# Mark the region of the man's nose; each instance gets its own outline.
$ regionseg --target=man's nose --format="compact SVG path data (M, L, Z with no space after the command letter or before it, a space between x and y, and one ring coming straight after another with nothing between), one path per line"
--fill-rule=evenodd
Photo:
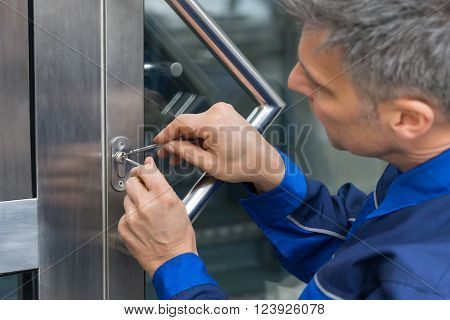
M293 91L300 93L306 96L311 96L313 92L311 88L308 83L307 79L304 74L302 69L299 63L297 63L292 70L289 76L288 81L288 88Z

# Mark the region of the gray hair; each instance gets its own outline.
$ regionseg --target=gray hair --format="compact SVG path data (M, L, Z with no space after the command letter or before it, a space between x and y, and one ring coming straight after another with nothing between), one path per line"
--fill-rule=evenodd
M388 99L409 96L425 99L442 108L450 116L450 0L279 0L289 13L312 28L326 28L330 33L322 47L341 47L344 51L344 62L360 92L375 103Z

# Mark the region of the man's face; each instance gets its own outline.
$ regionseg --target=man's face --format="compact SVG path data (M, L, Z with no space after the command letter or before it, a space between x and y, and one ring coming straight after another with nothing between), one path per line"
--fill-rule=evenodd
M357 95L356 89L349 74L343 65L340 49L328 49L316 51L327 37L327 30L314 31L306 29L303 33L298 49L299 61L293 69L288 80L288 85L291 90L299 92L308 97L312 112L316 115L325 128L331 144L337 149L346 150L358 155L380 157L388 148L384 131L377 118L377 111L372 108Z

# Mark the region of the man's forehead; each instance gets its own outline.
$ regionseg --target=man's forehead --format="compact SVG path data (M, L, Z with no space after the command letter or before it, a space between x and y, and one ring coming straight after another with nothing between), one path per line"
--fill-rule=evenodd
M312 28L303 31L298 48L298 60L319 80L326 82L340 74L344 71L342 59L342 51L337 48L327 48L321 49L329 34L328 29L312 29Z

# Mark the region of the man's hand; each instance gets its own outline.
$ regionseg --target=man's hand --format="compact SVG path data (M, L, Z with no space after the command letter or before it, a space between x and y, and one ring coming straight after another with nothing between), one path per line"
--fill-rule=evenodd
M172 162L176 163L183 159L196 166L218 179L227 182L252 182L259 192L266 192L280 184L284 176L284 163L276 149L271 146L257 130L253 127L230 105L223 103L218 103L202 114L190 114L180 115L171 123L154 139L155 143L164 145L157 155L164 158L171 153L174 157ZM185 138L185 140L178 139L181 137Z
M118 230L128 249L146 271L152 276L160 266L172 258L184 253L197 253L195 233L186 211L184 204L178 197L156 166L153 158L147 158L144 166L132 169L130 179L126 182L127 195L124 202L126 212L119 222Z

